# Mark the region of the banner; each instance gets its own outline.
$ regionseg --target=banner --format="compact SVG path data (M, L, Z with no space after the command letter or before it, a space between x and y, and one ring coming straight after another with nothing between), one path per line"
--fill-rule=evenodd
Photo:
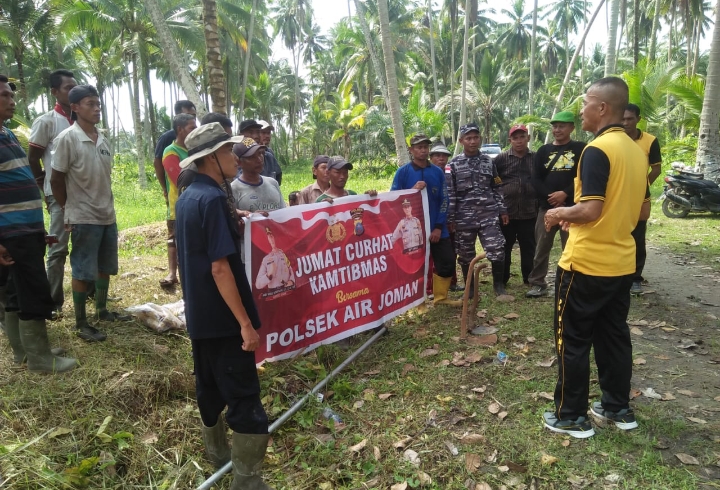
M383 193L373 198L367 195L352 196L336 199L333 204L325 202L273 211L268 218L256 214L246 221L244 241L246 271L261 318L260 343L255 355L258 363L292 357L301 350L310 350L322 344L328 344L373 328L423 302L429 250L427 242L430 233L426 191L408 190Z

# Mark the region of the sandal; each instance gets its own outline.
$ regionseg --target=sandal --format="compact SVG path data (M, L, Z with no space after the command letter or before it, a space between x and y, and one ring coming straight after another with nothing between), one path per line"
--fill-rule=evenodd
M159 281L160 286L163 288L168 288L173 287L179 283L178 279L164 279Z

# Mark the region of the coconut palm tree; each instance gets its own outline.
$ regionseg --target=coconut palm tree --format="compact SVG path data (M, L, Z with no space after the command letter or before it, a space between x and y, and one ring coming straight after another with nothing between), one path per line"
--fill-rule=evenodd
M620 0L609 0L610 4L609 25L609 30L606 48L605 70L604 75L609 76L615 72L617 56L616 49L616 45L620 4Z
M393 54L393 44L390 31L388 5L387 0L378 0L377 4L378 8L379 20L383 54L388 85L388 104L391 116L394 134L395 145L399 165L409 161L409 156L405 140L402 122L397 79L395 62Z
M584 23L589 13L589 6L587 1L583 0L559 0L548 6L545 18L549 18L554 21L561 35L563 42L563 49L565 53L565 67L569 66L569 47L568 42L571 34L577 34L580 24Z
M188 100L192 101L195 106L198 113L201 117L207 112L204 104L199 94L196 82L187 68L189 64L187 59L183 56L177 42L174 38L166 22L167 17L163 12L159 0L145 0L145 8L155 27L159 44L162 46L164 57L174 77L183 89Z
M526 14L524 10L524 0L514 0L510 10L504 9L500 11L508 18L510 22L498 24L501 32L497 40L498 44L503 44L508 55L518 60L522 60L526 59L530 49L532 34L532 12Z
M24 65L26 54L42 31L49 29L52 25L54 14L48 1L36 2L32 0L7 0L0 3L0 39L8 45L14 59L17 76L19 82L18 95L20 111L25 117L29 116L28 108L31 103L28 99L27 86Z
M720 183L720 134L718 129L720 125L720 0L715 5L715 20L710 50L709 64L707 73L703 107L700 120L700 125L696 163L706 173L708 177Z
M225 114L227 109L226 98L226 88L225 75L221 57L220 40L218 32L217 9L217 4L216 0L202 0L203 12L203 31L205 36L206 46L206 61L209 74L209 84L210 94L212 98L212 111Z

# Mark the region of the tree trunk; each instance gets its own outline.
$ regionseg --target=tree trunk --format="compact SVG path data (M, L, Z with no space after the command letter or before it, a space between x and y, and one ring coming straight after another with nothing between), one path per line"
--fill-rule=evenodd
M27 119L29 118L29 102L27 99L27 91L24 70L24 54L22 50L15 50L15 60L17 65L17 69L19 84L18 99L19 97L18 105L23 116Z
M386 73L389 97L388 102L394 133L395 146L399 165L402 165L410 160L407 148L402 121L396 72L391 35L389 24L389 16L387 0L378 0L378 8L382 46Z
M618 23L619 11L619 6L620 0L610 0L609 29L606 52L604 75L606 77L611 75L615 72L616 62L616 47Z
M606 0L599 0L598 4L595 11L586 26L584 32L571 60L570 65L567 70L556 101L553 113L557 112L560 108L566 87L569 81L572 70L571 71L571 66L573 66L578 56L580 51L584 45L587 36L592 26L594 21ZM545 142L546 144L550 142L551 132L547 133Z
M437 73L436 67L434 35L433 24L432 9L431 0L428 0L428 4L427 6L430 43L431 57L431 62L432 74L434 86L434 102L437 103L439 99L439 95Z
M108 119L107 110L106 95L105 97L106 88L105 84L99 81L98 81L97 85L97 89L99 96L101 107L101 118L104 129L109 129L110 127Z
M133 72L132 70L132 83L129 87L130 91L130 96L133 115L133 121L135 137L135 147L138 164L139 180L140 187L144 189L147 188L147 178L145 170L145 155L143 149L143 130L141 121L139 87L139 68L137 58L137 53L132 55Z
M530 72L528 106L528 114L533 115L534 110L534 106L533 102L534 98L535 70L535 63L537 44L537 24L538 4L538 0L534 0L533 9L533 21L531 43L530 68ZM567 62L567 52L566 50L566 64Z
M172 74L185 93L185 96L195 105L198 116L203 117L207 111L206 106L200 96L196 83L192 78L188 69L188 65L181 54L179 47L172 35L166 23L158 0L145 0L145 7L152 21L157 33L157 38L162 48L164 60L168 65Z
M636 67L639 61L639 40L640 18L640 0L634 0L633 15L634 15L633 26L633 66Z
M455 131L454 106L454 88L455 66L455 48L456 44L455 35L454 35L457 31L457 23L453 24L454 21L451 21L451 27L452 31L451 40L451 60L450 83L450 92L451 96L450 101L450 121L451 139L454 139ZM451 16L451 19L455 19L455 17Z
M157 134L158 133L155 109L152 97L150 78L150 69L147 57L147 45L142 46L138 45L138 49L140 57L140 61L142 70L142 77L143 89L148 109L150 128L149 142L152 149L150 153L153 153L156 144Z
M676 23L676 7L674 3L675 2L671 2L671 6L672 10L668 36L668 53L667 57L668 65L672 63L673 34L674 34Z
M203 15L204 33L206 45L206 52L207 64L209 72L209 84L210 94L212 98L212 111L225 114L226 108L225 75L222 64L219 35L218 35L217 12L217 5L216 0L202 0L203 8Z
M248 33L246 53L244 61L243 74L243 82L240 97L240 101L238 114L241 122L244 118L244 110L245 98L247 87L249 72L250 61L252 52L251 48L253 39L255 19L258 0L253 0L251 15L250 25L248 29Z
M705 173L707 178L720 183L720 134L719 130L720 124L720 0L717 1L715 11L715 19L709 57L709 63L707 72L703 106L701 114L696 164Z
M652 24L652 28L649 51L648 52L648 60L654 64L655 60L657 45L657 40L659 28L660 8L660 0L655 0L653 21Z
M365 14L365 9L360 0L355 0L357 14L367 45L371 60L386 107L389 107L388 102L388 91L386 82L384 77L384 73L372 38Z
M466 94L468 66L469 33L471 4L472 0L466 0L465 21L465 27L463 47L463 58L462 67L461 88L460 111L458 126L461 127L466 124ZM458 140L454 152L454 156L459 154L461 146L459 142L459 131L458 133ZM453 99L455 94L450 94Z

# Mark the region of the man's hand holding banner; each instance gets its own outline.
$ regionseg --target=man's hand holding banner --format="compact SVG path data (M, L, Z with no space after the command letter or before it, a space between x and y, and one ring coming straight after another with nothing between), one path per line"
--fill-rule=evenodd
M429 216L425 191L408 190L383 193L373 197L362 195L336 199L333 204L325 203L290 207L275 211L267 218L259 216L250 218L245 227L245 267L261 317L260 346L255 353L257 363L293 357L300 350L310 350L321 344L328 344L378 326L424 301L426 269L429 250L427 246Z

